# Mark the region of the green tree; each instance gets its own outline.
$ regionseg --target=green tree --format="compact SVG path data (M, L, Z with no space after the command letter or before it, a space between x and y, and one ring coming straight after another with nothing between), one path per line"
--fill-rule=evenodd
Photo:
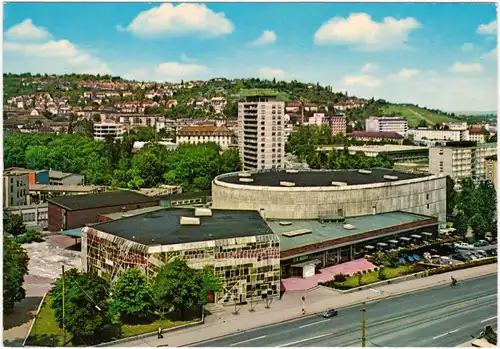
M14 307L14 304L24 299L26 294L23 287L24 279L28 272L28 265L29 259L26 250L17 243L11 239L4 237L3 244L3 303L4 313L11 312Z
M455 206L456 197L455 184L454 180L449 176L447 176L446 179L446 213L447 215L451 215L453 213Z
M8 234L10 234L14 236L18 236L27 232L27 230L25 226L21 215L16 214L12 214L8 212L4 213L3 220L4 232Z
M200 273L188 267L185 261L177 259L164 265L156 277L152 287L156 305L160 309L167 309L171 307L178 311L182 319L184 319L185 310L191 308L200 304L200 296L202 289L203 282Z
M71 269L65 273L64 281L65 295L64 293L65 307L65 311L64 324L67 330L76 338L85 342L90 341L104 329L106 325L111 323L108 304L109 288L109 283L104 279L94 274L81 273L75 269ZM52 299L51 306L54 312L55 319L61 328L63 323L62 308L62 277L59 277L56 281L54 288L52 290Z
M125 270L117 279L112 287L112 296L111 311L119 315L123 323L136 323L143 319L147 319L151 314L154 309L153 302L152 292L142 271L136 268L130 268L132 269Z
M213 267L207 266L202 270L200 271L202 279L202 285L203 285L201 290L200 297L201 304L206 304L207 302L206 296L208 292L218 292L222 290L222 286L220 280L216 278L213 272Z
M30 146L26 149L25 156L25 162L27 167L31 169L48 169L50 160L50 156L51 150L46 146L42 146L38 145L36 146Z

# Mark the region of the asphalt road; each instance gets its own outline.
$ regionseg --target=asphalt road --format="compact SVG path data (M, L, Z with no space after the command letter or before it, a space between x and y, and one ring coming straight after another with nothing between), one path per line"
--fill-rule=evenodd
M497 327L497 274L490 276L462 281L455 287L445 286L403 296L396 297L365 305L367 317L367 346L412 347L453 347L471 339L471 336L477 336L486 325ZM235 334L214 340L197 343L191 346L210 347L270 347L283 346L296 347L361 346L361 306L339 309L339 316L326 320L319 315Z

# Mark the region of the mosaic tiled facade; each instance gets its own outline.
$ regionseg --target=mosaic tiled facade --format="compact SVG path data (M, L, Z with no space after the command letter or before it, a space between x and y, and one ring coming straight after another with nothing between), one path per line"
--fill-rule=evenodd
M190 267L196 269L201 269L207 266L212 267L215 275L222 283L223 290L215 294L214 302L224 304L231 304L235 302L256 301L264 299L278 297L280 292L280 259L279 238L273 234L259 235L255 236L158 246L147 246L96 230L86 226L82 232L82 266L84 271L95 272L100 275L115 278L121 270L136 266L141 268L145 273L150 284L163 264L177 258L185 260Z

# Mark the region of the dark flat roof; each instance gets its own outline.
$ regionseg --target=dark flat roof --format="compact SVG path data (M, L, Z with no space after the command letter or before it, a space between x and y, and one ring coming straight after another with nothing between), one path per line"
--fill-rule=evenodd
M333 187L331 181L344 182L350 185L372 184L375 183L396 182L393 180L384 179L384 175L397 176L399 180L418 178L429 176L428 174L412 173L408 173L387 169L370 169L371 174L363 174L358 172L358 170L346 170L316 171L312 170L300 171L297 173L288 173L285 171L273 171L252 173L251 177L254 182L247 183L238 181L240 178L237 173L229 176L221 176L217 178L219 181L235 184L254 186L280 186L280 181L294 182L296 187L311 187L328 186Z
M152 202L158 201L158 199L134 192L128 191L120 191L116 192L107 192L94 194L61 196L47 199L47 201L71 211L90 209L105 207Z
M145 245L164 245L184 243L251 236L273 234L267 224L257 211L227 210L212 210L212 216L199 216L201 225L180 225L180 217L194 217L195 209L187 208L172 208L152 212L91 226L94 229Z

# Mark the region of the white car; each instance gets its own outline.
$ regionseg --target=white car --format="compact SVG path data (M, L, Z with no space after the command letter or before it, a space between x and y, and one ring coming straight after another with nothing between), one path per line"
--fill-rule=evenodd
M456 242L455 244L454 242L454 247L458 249L473 250L475 249L473 245L468 244L464 242Z

